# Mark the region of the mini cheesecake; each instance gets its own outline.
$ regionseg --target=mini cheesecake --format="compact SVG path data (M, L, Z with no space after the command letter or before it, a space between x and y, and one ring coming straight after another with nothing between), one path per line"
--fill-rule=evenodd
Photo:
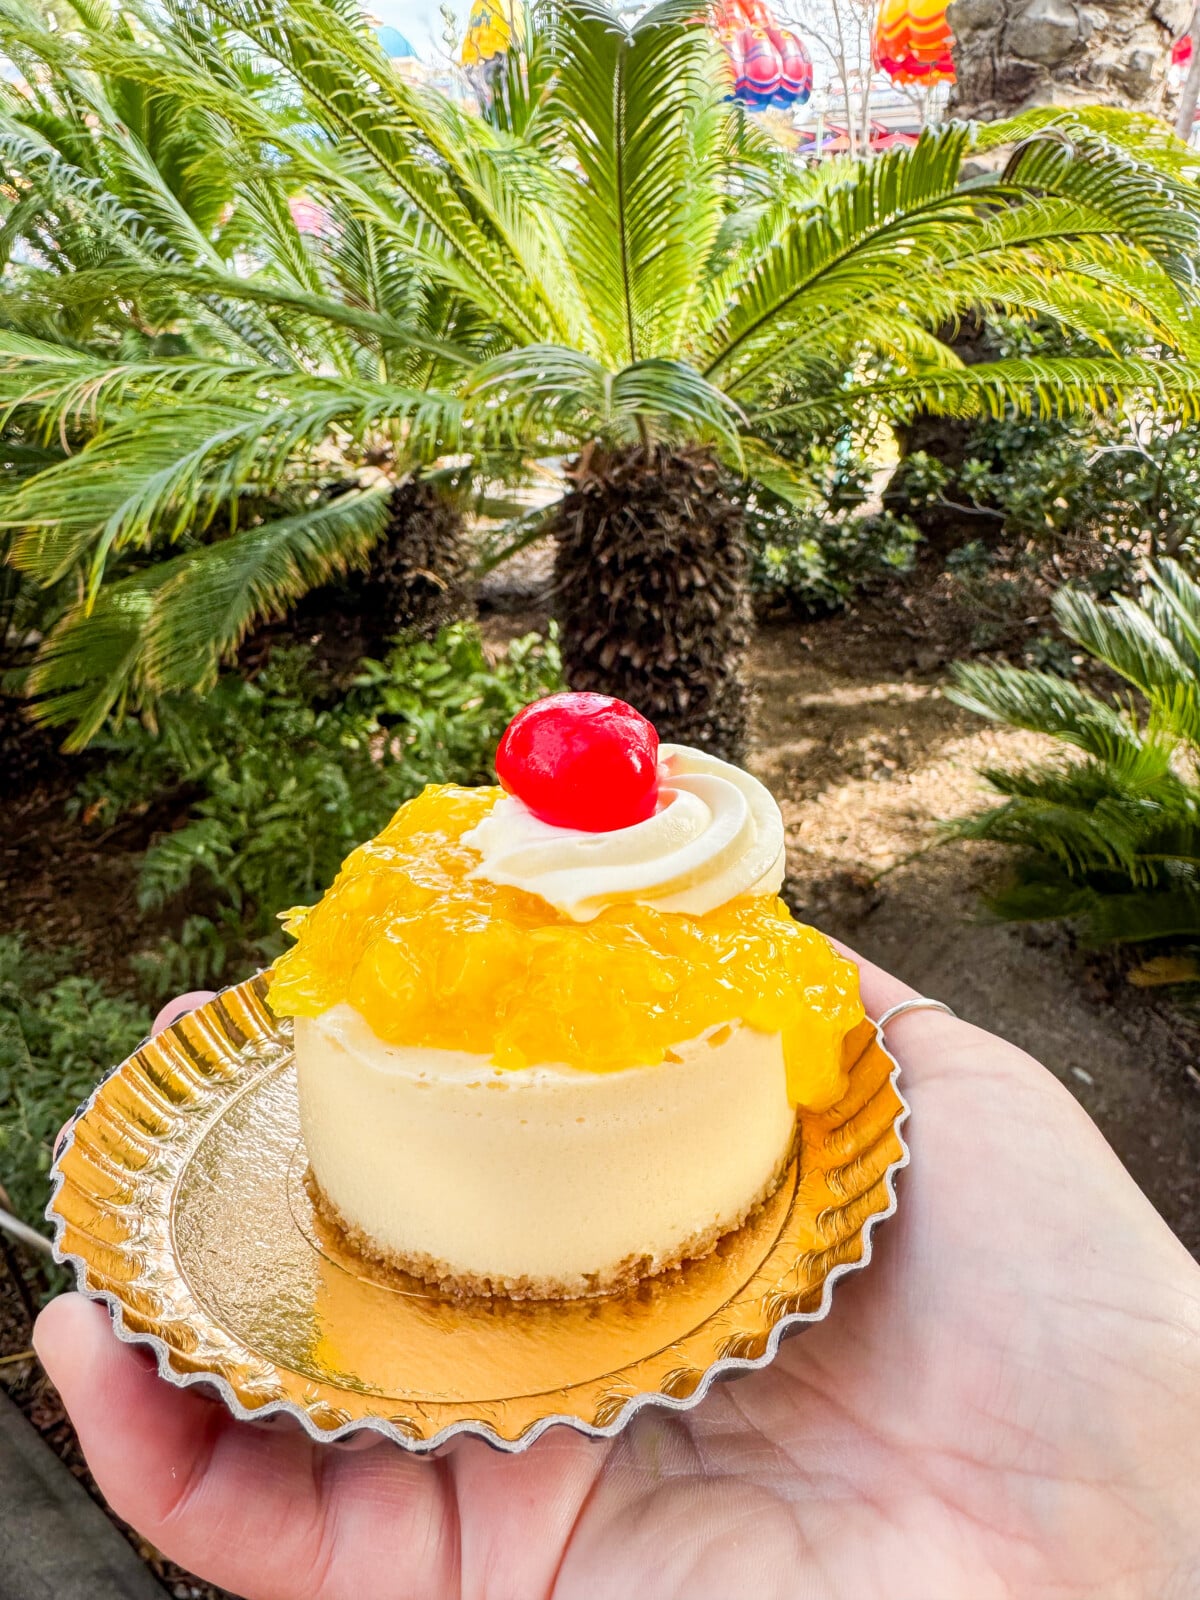
M318 1206L356 1248L450 1291L528 1297L573 1297L611 1290L705 1253L774 1190L791 1156L797 1117L788 1096L781 1038L724 1024L681 1046L660 1064L601 1074L553 1064L498 1071L484 1055L384 1044L350 1006L338 1005L317 1019L297 1018L295 1040L301 1119Z
M795 922L777 896L783 873L783 824L772 796L748 774L695 750L647 741L651 792L644 792L646 760L627 762L584 714L594 702L617 707L618 731L636 712L596 696L560 696L526 709L559 734L561 783L555 784L554 737L522 758L536 778L522 797L522 765L503 744L496 763L509 790L430 787L349 860L323 901L289 916L298 941L276 967L270 995L276 1011L293 1017L300 1114L314 1205L356 1251L453 1293L548 1298L607 1293L707 1252L775 1191L795 1151L799 1109L829 1107L844 1090L842 1042L862 1016L855 971L818 933ZM597 790L614 796L615 826L605 827Z

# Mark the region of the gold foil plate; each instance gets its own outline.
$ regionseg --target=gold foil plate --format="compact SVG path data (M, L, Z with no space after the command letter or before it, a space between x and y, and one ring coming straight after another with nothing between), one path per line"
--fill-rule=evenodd
M154 1348L160 1374L175 1385L211 1384L240 1419L291 1414L314 1439L331 1441L371 1428L416 1453L430 1453L458 1434L476 1434L502 1450L518 1451L555 1423L596 1436L612 1436L647 1402L682 1409L698 1403L713 1380L769 1363L785 1332L828 1315L834 1281L870 1261L872 1228L895 1210L894 1176L909 1158L900 1130L908 1109L897 1087L898 1070L873 1023L864 1022L849 1039L850 1089L828 1113L803 1116L799 1154L774 1198L710 1255L616 1297L552 1303L451 1299L351 1255L319 1223L306 1191L289 1022L276 1019L266 1003L267 974L226 991L147 1042L94 1091L55 1163L50 1206L57 1258L73 1267L80 1290L108 1304L119 1337Z

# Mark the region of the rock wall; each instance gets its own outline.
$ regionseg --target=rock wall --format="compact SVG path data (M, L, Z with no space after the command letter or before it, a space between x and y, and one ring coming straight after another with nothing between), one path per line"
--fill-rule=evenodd
M1167 115L1166 80L1172 43L1190 24L1194 0L953 0L947 13L957 41L954 53L958 80L951 102L952 115L991 120L1034 106L1101 104Z

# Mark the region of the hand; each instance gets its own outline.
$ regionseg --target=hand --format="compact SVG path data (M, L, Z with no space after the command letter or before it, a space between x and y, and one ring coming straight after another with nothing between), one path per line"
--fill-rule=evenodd
M1025 1054L964 1023L926 1011L902 1016L888 1030L912 1105L912 1168L901 1176L899 1215L880 1230L872 1267L839 1286L830 1318L785 1344L772 1368L716 1389L688 1415L645 1414L609 1445L556 1429L516 1459L464 1440L439 1462L417 1461L386 1445L355 1452L237 1424L217 1402L161 1383L138 1350L117 1343L104 1308L67 1294L41 1314L36 1348L70 1411L96 1479L113 1506L173 1559L252 1600L542 1600L732 1600L783 1600L1185 1600L1200 1593L1200 1271L1165 1227L1070 1094ZM863 994L874 1016L913 991L864 963Z

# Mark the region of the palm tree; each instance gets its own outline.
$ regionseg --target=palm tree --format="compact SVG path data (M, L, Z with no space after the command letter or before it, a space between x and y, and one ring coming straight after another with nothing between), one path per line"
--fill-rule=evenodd
M1083 592L1062 591L1054 605L1066 635L1134 689L1129 697L1104 698L1051 673L1001 666L959 665L950 698L983 716L1054 738L1062 751L1044 763L1010 772L992 770L983 774L1005 803L955 825L957 836L1012 845L1020 852L1014 881L990 901L998 915L1019 920L1070 919L1090 944L1200 940L1200 585L1169 560L1151 573L1138 599L1099 604Z
M261 163L249 182L244 157L220 122L160 87L150 87L123 72L123 58L148 37L143 16L133 10L117 14L88 0L43 8L38 0L0 0L0 35L22 78L0 84L0 190L10 201L0 249L7 276L0 314L11 331L60 341L111 360L139 355L216 356L235 362L268 356L293 365L288 346L299 334L293 322L282 328L269 308L177 286L174 276L193 270L270 269L278 276L294 275L305 254L304 230L319 222L319 209L290 191L294 175L278 163ZM343 610L355 610L365 639L380 645L403 622L429 632L466 610L470 562L456 496L409 479L391 497L386 533L372 552L370 584L328 597ZM242 56L231 62L245 94L273 100L282 116L294 109L276 93L271 68ZM27 474L29 452L18 411L8 431L5 465L10 481ZM84 64L80 44L103 34L117 45L99 71ZM354 295L356 236L341 239L343 289ZM81 446L89 429L78 416L41 448L42 459L67 437ZM124 296L120 286L141 279L147 292ZM175 20L185 36L194 21L184 11ZM287 491L272 498L277 513L286 509Z
M170 277L181 268L224 270L246 244L246 207L234 216L234 200L240 190L238 158L217 122L168 91L153 90L120 69L122 52L135 50L141 35L135 14L86 0L70 5L39 0L0 0L0 34L4 55L21 76L0 78L0 184L4 221L0 236L0 319L10 332L112 360L155 359L203 352L235 359L260 352L276 332L258 309L216 294L181 294ZM106 38L112 61L100 71L83 64L80 45L90 37ZM83 416L44 442L51 447L75 448L90 431ZM125 273L155 282L154 294L139 298L113 293ZM270 75L242 59L244 93L269 93ZM10 432L22 416L12 412L4 418ZM286 190L270 197L276 207L286 202ZM270 250L270 235L255 246Z
M234 209L271 243L250 259L77 273L44 286L57 305L154 306L160 297L243 306L265 329L254 352L220 349L118 360L27 338L0 340L0 402L40 439L85 414L92 433L83 449L24 484L0 522L19 531L16 559L42 582L80 571L82 600L46 643L32 680L42 717L85 741L123 700L205 684L251 624L365 555L384 534L397 475L444 465L479 479L516 478L537 458L569 457L569 493L522 538L554 532L567 674L576 687L603 687L637 703L669 734L735 753L744 732L745 548L730 475L745 475L793 497L805 490L773 443L871 411L887 416L1101 405L1135 389L1182 408L1196 403L1189 313L1198 230L1194 188L1141 125L1079 115L1022 144L1000 174L963 179L964 157L1009 135L948 126L874 161L801 171L744 124L691 0L668 0L628 27L595 0L569 0L546 17L531 60L513 62L489 120L396 77L348 0L176 0L137 13L130 42L83 30L81 70L115 70L215 126L238 171ZM999 361L966 368L934 330L991 307L1053 321L1111 348L1111 333L1160 353L1155 359ZM319 237L292 237L269 199L282 191L313 196L327 219ZM139 554L140 567L111 583L110 563L122 552ZM270 64L271 91L248 92L247 75Z
M138 85L74 71L62 36L40 10L19 0L2 0L0 22L6 57L22 76L0 80L0 190L7 202L0 244L4 281L0 289L0 316L12 332L92 344L98 352L153 348L153 334L123 316L115 327L47 307L35 288L39 274L58 275L113 259L149 261L170 234L207 243L223 202L233 192L221 150L205 144L203 126L193 112L146 102ZM0 762L10 781L32 777L52 748L45 731L31 728L18 690L32 643L71 602L69 582L41 587L5 559L14 539L11 531L0 536ZM69 426L53 438L30 438L19 417L8 417L0 434L0 457L9 490L83 442L83 434ZM118 36L128 37L127 21L112 17Z

